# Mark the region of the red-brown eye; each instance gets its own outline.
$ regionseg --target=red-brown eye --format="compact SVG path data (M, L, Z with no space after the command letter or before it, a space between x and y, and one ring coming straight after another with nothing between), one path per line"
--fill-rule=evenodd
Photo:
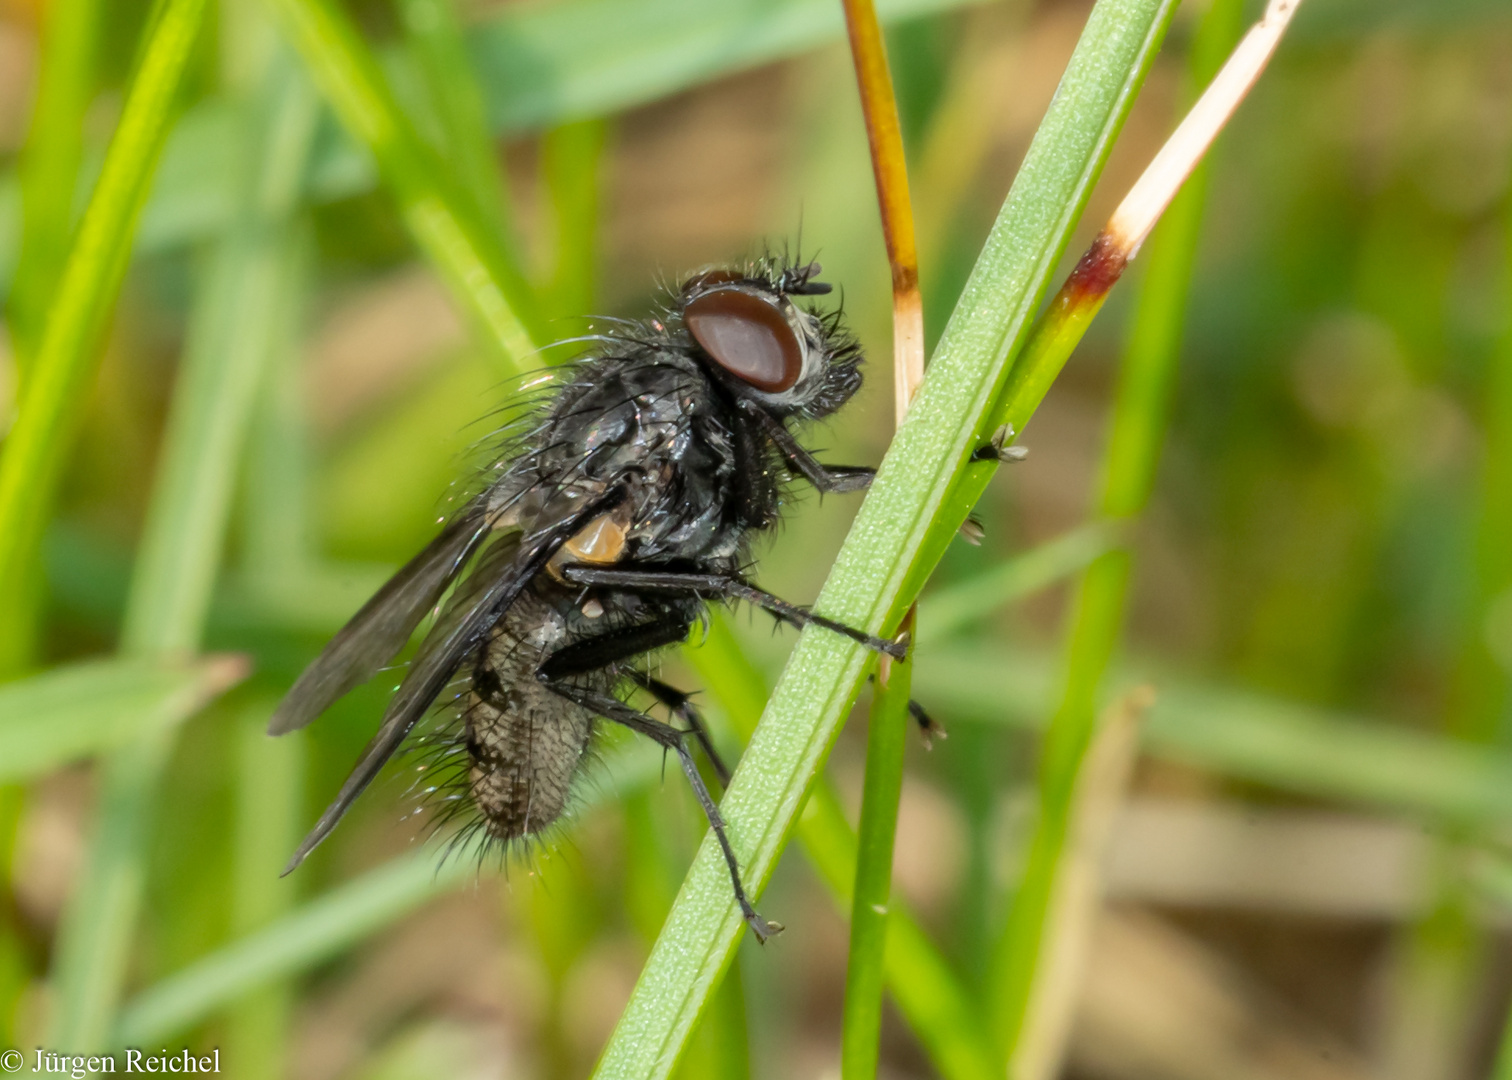
M689 331L706 352L727 371L759 390L775 394L790 389L802 374L803 346L797 332L777 306L757 295L739 288L719 288L698 296L685 306L684 315Z

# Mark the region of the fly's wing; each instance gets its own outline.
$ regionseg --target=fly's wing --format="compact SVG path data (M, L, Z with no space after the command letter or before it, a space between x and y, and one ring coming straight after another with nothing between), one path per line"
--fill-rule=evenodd
M390 579L351 619L297 680L272 716L268 729L270 735L280 735L309 724L336 700L367 679L402 649L415 629L489 533L484 506L480 498L454 519L433 541Z
M535 575L541 572L558 549L587 523L614 506L625 494L617 486L551 525L522 538L515 534L499 538L481 554L473 570L457 589L422 644L404 680L390 702L381 725L338 794L300 846L283 872L289 874L328 834L397 749L455 673L458 667L478 646Z

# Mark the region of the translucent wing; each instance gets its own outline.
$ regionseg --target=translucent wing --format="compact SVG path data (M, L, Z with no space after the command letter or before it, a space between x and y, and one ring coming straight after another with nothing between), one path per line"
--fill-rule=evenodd
M397 749L458 669L537 573L541 572L558 549L588 522L611 507L624 496L618 486L553 525L522 538L517 534L502 536L483 552L472 572L460 584L422 644L404 680L390 702L381 726L337 795L296 852L283 873L291 872L328 834Z
M404 566L359 610L296 681L271 718L268 729L270 735L280 735L307 725L338 699L371 676L402 649L418 625L489 533L483 503L479 499L458 516L423 550Z

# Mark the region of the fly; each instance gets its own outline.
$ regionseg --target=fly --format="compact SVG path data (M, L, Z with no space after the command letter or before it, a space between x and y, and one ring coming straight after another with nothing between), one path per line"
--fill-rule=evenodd
M472 829L500 845L538 833L561 817L599 720L621 724L675 752L720 844L743 917L760 941L782 928L760 917L746 896L723 820L694 763L688 740L700 744L723 784L730 778L688 696L643 671L646 656L685 640L710 600L749 602L796 626L817 625L901 660L907 648L823 617L756 588L747 578L752 541L779 521L784 486L795 476L822 492L858 491L870 484L873 469L822 464L795 438L792 427L833 415L860 387L862 353L837 312L817 313L794 301L831 292L817 265L767 258L747 267L709 270L682 283L663 318L616 325L586 356L564 367L480 492L352 618L296 682L269 722L275 736L304 726L399 653L424 617L454 584L360 760L284 871L290 872L322 841L449 686L457 686L455 730L443 748L462 805L477 809ZM684 727L660 721L627 703L636 687L657 699Z

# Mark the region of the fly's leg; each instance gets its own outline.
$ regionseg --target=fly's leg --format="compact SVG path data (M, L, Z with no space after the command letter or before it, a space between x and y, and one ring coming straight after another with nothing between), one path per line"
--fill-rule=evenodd
M723 786L728 787L731 774L714 747L708 730L701 716L691 703L690 695L666 683L640 672L630 672L628 678L654 697L683 721L699 743Z
M674 570L612 569L576 565L563 568L563 576L574 584L667 593L688 596L710 596L749 602L800 628L812 624L843 635L875 651L881 652L900 660L907 659L907 635L889 641L850 627L787 602L750 584L735 574L682 572Z
M752 906L741 882L738 863L728 838L726 825L700 774L685 743L685 733L634 709L610 695L576 686L559 676L553 677L549 669L559 654L554 654L538 670L537 675L541 682L555 693L614 722L619 723L675 752L718 841L730 874L734 895L744 918L760 943L783 929L781 925L764 919Z
M550 677L559 678L603 669L624 660L686 640L690 624L679 618L667 618L659 621L628 626L576 641L557 650L543 663L542 668ZM628 671L624 676L652 695L688 725L688 730L699 742L723 785L728 785L730 773L715 749L701 717L691 703L688 695L667 684L638 671Z
M1004 464L1019 462L1027 458L1029 452L1027 448L1014 445L1010 445L1016 434L1012 424L1004 424L996 430L988 443L977 448L971 455L972 462L990 461L994 460Z
M933 742L936 738L943 739L948 737L948 733L944 727L932 718L921 704L911 698L908 703L908 711L918 727L926 748L931 747Z
M873 468L858 466L824 465L803 447L781 422L754 402L740 399L739 404L742 409L756 419L767 435L777 447L789 469L801 476L819 491L827 493L839 493L863 490L869 486L876 472Z
M948 738L948 733L944 726L937 722L918 701L911 698L908 702L908 712L918 728L926 748L931 748L934 740ZM875 676L868 676L868 683L875 684Z

